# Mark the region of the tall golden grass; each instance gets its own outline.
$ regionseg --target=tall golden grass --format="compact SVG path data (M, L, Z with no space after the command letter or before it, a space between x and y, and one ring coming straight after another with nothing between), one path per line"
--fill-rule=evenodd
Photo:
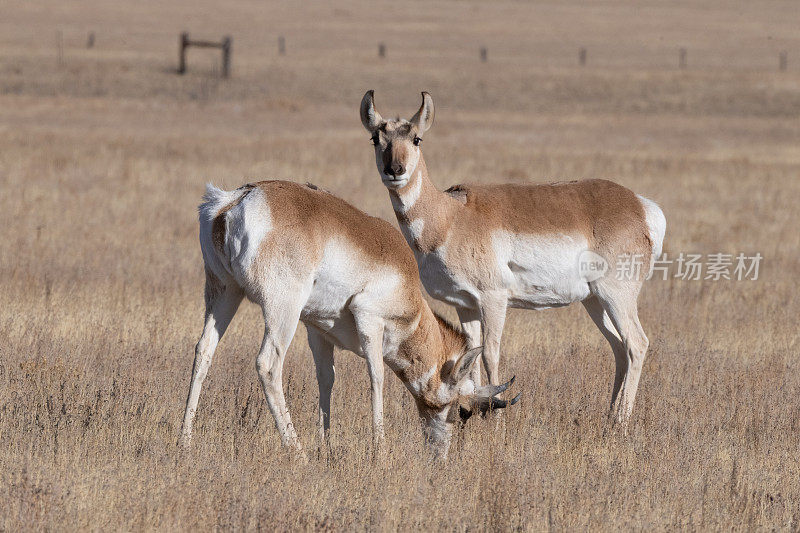
M448 529L800 529L800 371L797 318L800 182L800 76L792 61L800 41L791 17L793 2L642 5L635 11L615 2L600 5L448 2L398 4L350 1L334 5L150 3L31 4L13 1L0 22L0 212L3 222L0 264L0 530L39 529ZM629 434L611 430L605 419L613 372L612 352L580 306L544 312L510 312L503 341L502 375L515 374L524 399L499 422L472 420L456 438L447 464L426 461L412 401L398 380L388 376L385 394L388 454L372 456L368 381L363 360L338 351L331 446L320 450L315 440L316 381L302 326L286 360L285 385L292 414L311 461L301 465L282 450L253 368L262 328L259 311L245 304L221 343L200 401L193 449L184 454L175 446L202 316L202 266L197 239L196 209L206 180L230 187L255 179L277 178L315 182L373 214L394 220L356 111L362 93L370 87L384 115L413 113L423 88L437 99L437 122L426 138L425 153L432 178L442 188L458 182L540 181L594 177L612 178L661 203L668 219L666 253L759 252L765 257L757 281L649 281L641 297L641 319L651 342ZM224 82L214 77L216 55L191 51L187 76L174 75L178 34L184 28L204 37L234 35L233 78ZM777 73L777 50L790 49L790 72ZM58 65L53 36L58 28L64 33L64 64ZM678 45L689 48L689 70L676 69ZM577 67L577 46L588 46L589 65ZM275 52L278 34L287 36L287 56ZM83 49L87 31L98 34L94 49ZM478 62L480 45L489 46L489 63ZM377 42L387 42L387 59L377 58ZM451 308L433 303L454 320Z

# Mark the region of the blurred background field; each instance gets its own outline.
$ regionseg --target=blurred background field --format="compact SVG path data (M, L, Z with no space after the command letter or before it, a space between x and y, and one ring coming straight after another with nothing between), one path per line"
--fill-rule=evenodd
M0 529L449 529L799 529L800 525L800 369L797 322L800 179L800 10L795 2L479 2L475 1L391 2L25 2L10 0L0 10L0 215L3 221L0 286ZM580 306L544 312L511 311L503 341L502 374L515 375L524 400L499 423L474 419L458 437L444 466L425 462L411 397L391 375L385 391L388 456L377 460L370 452L369 386L363 360L338 351L331 449L317 451L315 426L316 380L302 326L285 362L285 387L298 431L312 459L299 465L282 450L253 367L263 328L257 308L244 304L219 348L201 397L193 451L184 455L175 447L202 315L202 267L195 210L207 180L229 188L257 179L309 180L394 223L390 202L376 172L372 148L357 116L360 99L371 88L383 115L413 115L422 89L433 93L438 115L423 147L432 179L441 189L460 182L536 182L595 177L615 180L660 203L668 219L665 252L763 254L758 281L650 280L642 291L640 317L651 342L630 433L611 432L605 420L613 373L613 354ZM233 38L231 78L221 79L219 51L190 49L187 74L176 75L180 31L205 39ZM452 310L436 302L433 307L455 320ZM787 52L787 70L779 70L780 52ZM278 54L278 37L285 37L286 54ZM679 66L679 49L686 49L686 68Z

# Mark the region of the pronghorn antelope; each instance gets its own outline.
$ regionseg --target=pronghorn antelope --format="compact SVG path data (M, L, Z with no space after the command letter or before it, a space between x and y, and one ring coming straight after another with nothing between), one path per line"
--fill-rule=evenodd
M424 91L422 105L410 120L383 119L375 108L372 90L364 95L360 109L361 121L372 137L379 174L389 193L403 235L415 253L423 285L431 296L455 306L470 346L484 345L483 360L490 384L497 384L500 343L507 307L541 309L581 302L612 347L616 362L610 414L619 422L626 422L631 414L648 341L638 319L637 296L652 259L660 255L666 224L662 210L653 202L611 181L597 180L535 185L457 185L441 193L431 182L420 147L423 135L434 122L433 98ZM610 273L600 277L582 275L578 261L589 252L599 255ZM633 267L637 259L645 271L624 280L614 274L619 257L629 257ZM474 365L472 382L480 384L480 365Z
M266 331L255 363L269 406L284 445L301 449L285 400L282 385L283 361L300 319L306 324L319 386L319 426L323 441L330 427L330 401L334 378L334 345L352 351L366 359L371 383L374 438L379 445L383 438L383 393L384 362L399 376L416 401L427 443L437 455L446 455L453 425L460 413L466 419L472 412L504 407L509 403L494 397L511 385L475 387L468 376L480 349L467 349L466 337L432 312L423 298L416 265L402 237L388 222L368 216L337 197L312 187L281 181L263 181L228 192L208 185L200 210L200 240L206 275L205 295L206 309L204 330L196 348L194 365L182 430L183 444L188 445L202 384L211 364L215 349L245 295L262 308Z

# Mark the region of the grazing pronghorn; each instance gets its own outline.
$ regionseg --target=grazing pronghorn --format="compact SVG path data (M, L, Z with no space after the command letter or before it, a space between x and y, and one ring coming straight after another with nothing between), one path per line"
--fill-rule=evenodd
M611 181L597 180L535 185L459 185L442 192L431 183L420 147L423 133L431 127L435 115L432 97L424 91L422 105L410 120L384 120L375 108L373 90L364 95L360 110L362 124L371 133L379 174L389 193L402 233L414 251L424 286L430 295L455 306L470 346L484 345L483 360L490 383L497 384L500 343L507 307L539 309L561 306L580 301L611 346L617 362L610 411L622 423L630 417L648 342L638 318L637 297L652 260L661 253L666 223L661 209L653 202ZM578 262L590 251L589 257L605 261L609 273L600 277L582 275ZM617 276L615 266L619 257L628 257L631 265L646 265L639 274ZM480 366L473 368L473 383L480 383Z
M266 332L255 364L272 414L284 445L301 449L283 394L282 373L284 358L300 319L306 324L319 385L319 419L321 438L326 438L330 422L330 401L334 378L334 345L351 351L366 359L371 382L374 437L379 444L383 437L383 393L384 361L400 378L416 400L427 442L437 455L447 454L453 424L460 415L466 419L474 410L483 411L512 403L494 397L511 385L475 387L468 374L481 349L467 349L466 337L432 312L422 295L416 264L402 237L389 223L367 215L338 198L316 188L283 181L263 181L228 192L209 185L200 210L200 240L206 275L205 295L206 309L204 330L196 348L193 374L183 422L182 441L189 444L200 391L217 345L245 295L262 308Z

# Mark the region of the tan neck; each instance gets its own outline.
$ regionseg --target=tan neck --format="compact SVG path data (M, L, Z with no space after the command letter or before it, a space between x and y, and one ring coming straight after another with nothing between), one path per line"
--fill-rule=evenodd
M408 386L415 398L429 404L437 401L431 395L438 387L443 366L454 356L460 355L466 346L466 342L461 334L457 333L442 325L424 300L419 322L414 332L409 335L400 345L397 354L399 359L407 361L410 365L396 373Z
M445 241L450 228L455 211L461 207L460 203L448 195L438 190L430 180L423 156L421 154L414 173L408 183L400 189L390 191L390 196L398 221L409 244L412 248L423 253L427 253L435 249Z

